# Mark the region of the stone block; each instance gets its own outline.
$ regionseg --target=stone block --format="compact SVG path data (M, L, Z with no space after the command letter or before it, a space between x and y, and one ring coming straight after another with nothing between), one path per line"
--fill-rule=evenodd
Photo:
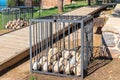
M120 18L114 17L109 17L108 21L106 23L102 29L102 32L110 32L118 34L120 34L120 23L119 25L120 21Z
M106 46L111 47L115 47L116 45L115 40L114 42L115 37L113 33L108 32L104 32L102 33L104 42L106 45Z

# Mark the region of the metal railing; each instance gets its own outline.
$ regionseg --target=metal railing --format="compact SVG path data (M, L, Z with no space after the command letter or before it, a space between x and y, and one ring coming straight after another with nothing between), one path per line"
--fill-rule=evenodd
M32 17L32 11L33 11L32 7L18 6L20 7L16 7L4 8L2 10L2 24L3 28L12 29L17 29L28 25L29 18L30 20Z

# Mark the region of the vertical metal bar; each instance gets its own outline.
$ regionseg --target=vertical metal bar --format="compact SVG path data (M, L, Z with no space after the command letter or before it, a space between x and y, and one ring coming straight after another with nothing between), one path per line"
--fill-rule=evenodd
M35 42L35 31L34 27L35 29L35 24L33 24L33 51L34 61L35 63L35 47L36 49ZM36 22L34 21L33 21L34 23Z
M13 17L14 13L15 12L11 11L12 13L12 21L13 19L14 15ZM11 8L11 10L12 10L12 9Z
M91 35L90 38L91 36L90 40L91 38L90 43L90 51L91 49L90 54L91 59L93 56L93 17L90 23L91 24L90 27L92 28L90 32Z
M57 21L55 26L57 31L57 46L59 52L59 32L58 34L59 30L59 26L60 28L59 21L58 23ZM59 70L59 56L58 59L58 64L57 62L58 66L58 72Z
M60 34L59 43L60 49L59 47L60 51L62 48L61 41L62 43L61 37L61 33ZM60 22L59 32L60 30L61 32L62 27L62 22Z
M17 14L18 10L13 11L15 12L15 18L17 21Z
M63 47L63 52L65 49L65 23L63 21L63 43L62 41ZM63 60L65 57L64 56L64 52L62 56L63 56ZM63 73L65 73L64 70ZM64 69L65 71L65 66ZM63 61L63 63L64 63L64 62Z
M27 11L26 13L24 9L22 9L24 17L24 21L26 17L26 15Z
M20 18L21 11L19 9L19 20ZM17 19L18 19L18 18L17 17Z
M52 36L52 22L50 22L50 48L52 48L53 41Z
M6 14L7 13L9 14L5 16L9 16L8 17L7 21L8 23L8 19L10 20L11 20L12 14L10 7L8 11L9 12L4 13Z
M75 55L75 76L77 72L77 68L76 70L77 67L76 62L76 51L77 53L76 48L76 41L79 39L76 39L76 26L77 28L76 24L77 24L79 23L75 23L75 28L74 32L75 42L74 40L75 45L74 43ZM78 46L77 45L77 47L78 47ZM79 60L79 59L78 58L78 60Z
M9 9L8 14L9 18L7 19L11 20L12 20L12 13L11 9ZM7 20L7 21L8 21L9 20Z
M43 50L43 38L44 32L43 28L44 26L42 22L39 23L41 23L40 28L41 26L41 53ZM42 59L42 66L43 64L43 58ZM43 56L43 54L41 55Z
M20 9L20 13L19 17L21 18L21 15L22 11Z
M87 24L87 42L86 46L87 44L86 48L88 48L87 51L87 60L86 58L87 62L87 66L88 65L91 53L90 46L91 48L91 42L90 44L91 40L91 23L89 21Z
M91 25L87 23L85 27L86 27L85 30L86 28L85 32L86 30L85 34L85 38L84 36L85 40L84 38L85 44L85 54L84 52L85 56L85 65L84 69L86 69L88 64L88 52L89 54L88 49L89 44L88 41L89 34L88 36L89 32L88 33L89 29L89 25Z
M30 16L30 8L27 8L27 19L25 20L29 20Z
M46 31L45 29L46 35L46 39L45 37L46 43L46 49L45 47L46 51L47 61L47 70L48 68L48 22L45 23L45 27Z
M41 43L40 36L40 22L38 22L38 48L39 60L40 58L40 41Z
M65 50L65 23L63 21L63 47Z
M75 26L74 28L74 23L72 23L72 40L73 38L72 43L73 48L75 48L75 44L74 46L75 41L73 40L75 40L74 33L75 31L74 30ZM74 20L73 16L72 19L73 20Z
M80 38L78 36L79 30L78 32L79 26L80 25L76 24L77 27L76 28L77 32L76 30L76 35L77 39ZM76 45L77 43L77 46L79 46L78 42L78 39Z
M49 35L51 34L50 31L50 22L48 22L48 47L52 47L51 46L50 43L51 45L50 40L51 36ZM49 49L50 48L48 48L48 49Z
M58 33L57 30L58 28L56 26L58 26L58 23L56 21L55 23L55 33L57 33L56 38L55 36L56 40L55 39L56 46L54 46L58 48L58 35L57 37Z
M70 22L68 22L68 44L69 56L70 56ZM69 59L69 74L70 72L70 58Z
M29 16L28 20L32 18L32 14L31 7L29 9Z
M77 44L77 40L79 40L77 36L77 24L79 23L76 23L75 26L75 43L74 41L75 48L78 47Z
M84 72L83 74L84 71L83 68L84 70L84 24L82 19L81 22L81 78L85 77L84 76Z
M4 8L2 11L2 28L5 29L4 20Z
M29 31L30 36L29 34L29 38L30 44L29 42L30 48L30 72L32 72L32 30L31 32L32 28L31 30L32 24L31 20L30 22L29 20L30 24Z
M54 44L53 43L54 39L53 35L55 31L53 30L55 30L53 25L54 23L55 22L51 23L53 22L49 23L51 24L51 37L52 41L51 39L52 43L52 63L53 61L53 56L54 50L53 52ZM54 65L52 65L52 72L54 72Z
M26 20L28 20L29 16L29 8L25 8L26 14Z
M47 23L43 22L43 50L44 50L46 46L44 45L46 45L45 41L46 35L46 24Z
M51 44L50 48L52 48L52 59L53 57L53 31L54 31L53 27L54 29L53 24L54 23L50 22L50 35L51 39L50 40ZM53 73L54 66L52 64L52 71Z
M38 28L37 30L38 24L36 20L35 26L36 30L35 29L36 33L35 31L36 41L34 42L36 42L35 46L36 44L36 52L35 50L36 54L36 60L38 63L38 45L37 41L38 43L37 37L38 39L38 33L37 32Z
M58 42L57 47L59 51L59 33L60 23L58 21L56 26L55 26L57 30L57 44ZM58 27L57 28L57 26L58 26Z

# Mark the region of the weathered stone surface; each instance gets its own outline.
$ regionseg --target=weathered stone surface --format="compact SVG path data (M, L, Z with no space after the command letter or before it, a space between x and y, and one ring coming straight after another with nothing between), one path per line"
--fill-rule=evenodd
M114 10L114 12L120 13L120 4L117 4ZM120 1L120 0L116 0L119 1Z
M102 29L103 32L110 32L118 34L120 33L120 18L114 17L109 17L108 21L106 23Z
M116 44L114 40L115 38L113 33L108 32L104 32L102 33L104 42L108 47L115 47Z
M120 34L116 36L118 37L117 38L120 40Z
M112 17L120 17L120 14L115 12L114 12L109 16Z
M120 41L118 44L118 48L120 49Z
M110 53L112 58L119 58L120 54L120 51L116 50L118 49L109 49Z

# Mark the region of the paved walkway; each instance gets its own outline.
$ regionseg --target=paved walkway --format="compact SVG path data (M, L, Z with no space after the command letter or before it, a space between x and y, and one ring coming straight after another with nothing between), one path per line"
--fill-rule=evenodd
M83 15L88 15L93 14L101 9L102 9L106 6L94 6L90 7L92 6L89 6L85 7L79 8L70 12L68 12L62 15L78 15L79 16L80 15L85 16Z
M16 30L16 31L8 33L9 34L5 34L1 36L0 37L0 72L4 69L14 64L25 57L29 55L29 27L24 28L19 30ZM105 7L101 6L97 6L95 7L85 7L79 8L75 10L64 14L65 15L84 15L93 14L99 10Z

